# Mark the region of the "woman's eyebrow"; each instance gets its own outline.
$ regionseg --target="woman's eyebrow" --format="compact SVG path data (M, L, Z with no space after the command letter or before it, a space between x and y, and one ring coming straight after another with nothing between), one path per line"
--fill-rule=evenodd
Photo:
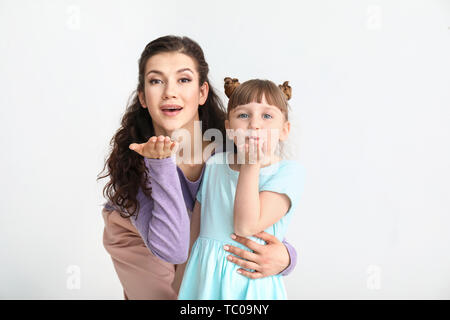
M194 72L189 68L182 68L184 69L180 69L176 72L178 73L185 72L183 71L188 71L192 73L193 75Z
M177 71L177 73L182 73L180 72L188 71L192 73L193 74L195 73L189 68L182 68ZM162 75L165 74L161 71L157 70L151 70L145 75L151 74L149 73L154 73Z

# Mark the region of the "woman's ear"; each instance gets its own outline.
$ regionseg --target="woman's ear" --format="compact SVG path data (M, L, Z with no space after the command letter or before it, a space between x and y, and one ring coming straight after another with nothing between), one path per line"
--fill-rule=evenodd
M206 102L208 96L209 90L209 86L208 82L205 81L201 87L200 88L199 105L204 105Z
M138 93L138 97L141 105L143 108L147 108L145 101L145 96L143 92L139 91Z

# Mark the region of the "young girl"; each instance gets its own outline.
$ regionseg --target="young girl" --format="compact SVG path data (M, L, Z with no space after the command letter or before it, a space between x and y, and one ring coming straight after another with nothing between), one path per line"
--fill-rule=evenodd
M296 208L303 189L304 167L294 161L281 160L276 150L280 142L286 140L290 130L287 99L290 98L290 88L286 83L279 88L273 82L266 80L251 80L237 86L238 81L231 82L226 79L226 92L229 97L227 119L225 123L229 137L233 139L239 153L229 152L217 153L207 161L202 184L198 192L191 220L191 249L179 293L179 299L287 299L282 276L276 275L259 279L250 279L239 275L240 269L230 262L225 250L231 245L237 246L247 251L243 257L251 261L254 253L241 245L230 240L230 234L235 233L240 236L248 237L264 230L281 240L284 236L290 220ZM264 244L261 240L251 237L258 243L249 249L255 249ZM246 266L252 270L256 265L250 262Z
M103 239L104 247L111 256L114 267L123 287L125 299L177 299L177 292L172 286L178 264L185 262L188 256L190 222L189 218L204 171L204 163L198 164L181 163L177 165L170 156L171 143L169 138L173 131L182 128L187 130L192 137L198 137L202 150L207 147L208 141L202 141L203 134L210 128L219 129L225 135L224 121L226 114L219 97L209 83L209 67L201 47L189 37L163 36L148 43L143 50L138 63L138 85L121 121L121 125L111 141L112 150L105 163L106 174L98 178L110 178L103 191L107 200L102 211L105 224ZM296 265L296 250L286 242L282 242L268 234L257 235L265 240L272 238L266 250L259 251L252 261L257 266L258 272L243 273L249 277L261 277L281 273L286 276ZM238 236L237 241L243 245L252 246L253 242ZM234 256L234 263L242 267L247 261ZM239 256L239 248L230 246L229 250ZM194 122L202 120L203 127L195 129ZM183 147L193 149L194 140L191 145ZM172 110L175 104L178 110Z

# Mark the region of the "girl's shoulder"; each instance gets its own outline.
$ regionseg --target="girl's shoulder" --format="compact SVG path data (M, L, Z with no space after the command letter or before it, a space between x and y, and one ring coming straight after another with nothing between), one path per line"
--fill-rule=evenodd
M218 152L209 157L207 161L206 162L206 166L208 166L218 164L223 164L227 163L227 152Z
M295 208L303 192L305 183L305 167L300 162L293 160L282 160L277 163L275 163L271 173L261 177L261 184L260 191L269 191L286 194L290 199L292 203L292 208Z
M303 164L296 160L281 160L280 163L280 168L287 171L293 170L296 171L300 170L304 172L305 168Z
M300 175L304 175L305 171L304 165L299 162L295 160L291 160L283 159L267 167L263 167L260 172L264 175L273 176L283 175L281 176L288 176L292 178L296 177L296 178Z

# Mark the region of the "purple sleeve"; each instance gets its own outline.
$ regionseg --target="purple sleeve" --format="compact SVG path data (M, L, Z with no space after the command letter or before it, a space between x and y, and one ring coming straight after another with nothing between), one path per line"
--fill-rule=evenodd
M188 257L190 230L190 221L186 206L174 157L160 159L153 159L143 158L149 175L149 183L152 189L151 193L151 197L147 197L140 188L137 198L140 206L137 218L134 215L131 220L139 232L149 250L157 257L172 264L180 264L185 262Z
M295 267L297 263L297 253L294 247L291 245L284 239L282 243L284 244L290 256L290 263L288 267L280 273L282 274L280 275L286 276L292 272Z

